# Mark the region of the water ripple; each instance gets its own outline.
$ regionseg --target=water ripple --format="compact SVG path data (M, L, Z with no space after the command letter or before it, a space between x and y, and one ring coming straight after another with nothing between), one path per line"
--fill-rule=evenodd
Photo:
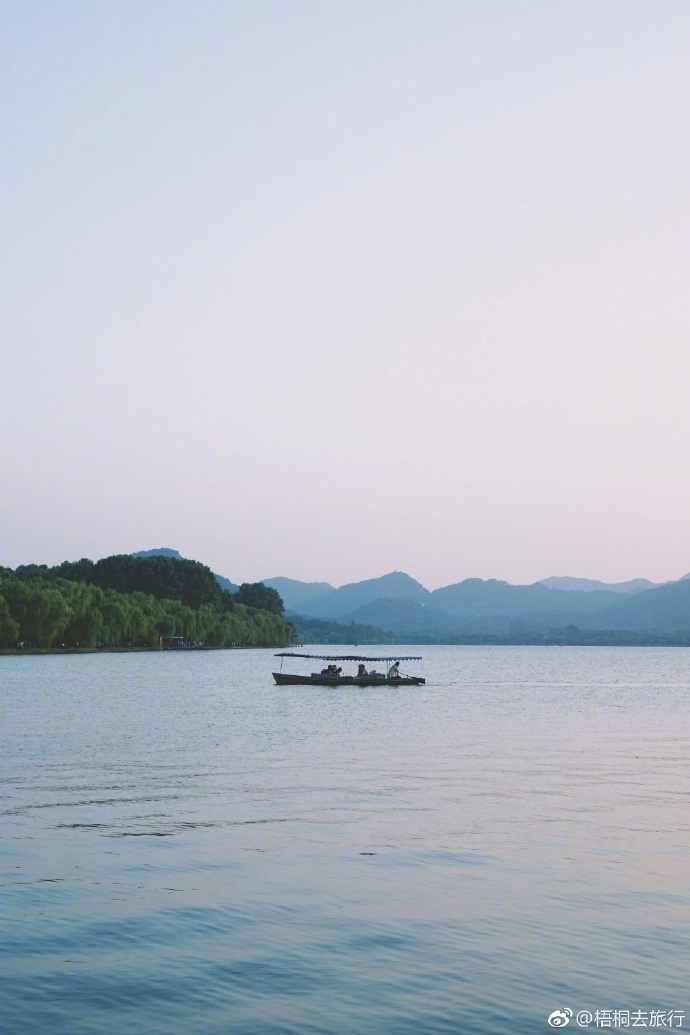
M690 651L649 649L425 648L428 683L415 693L345 694L286 692L268 682L271 656L263 652L211 652L166 660L163 686L158 655L85 656L29 658L3 668L2 844L0 848L3 936L0 948L3 1035L112 1035L113 1031L165 1035L413 1035L536 1035L556 1005L578 1008L632 1007L640 1001L683 1010L690 925L690 894L686 873L690 842L690 748L683 733L690 718Z

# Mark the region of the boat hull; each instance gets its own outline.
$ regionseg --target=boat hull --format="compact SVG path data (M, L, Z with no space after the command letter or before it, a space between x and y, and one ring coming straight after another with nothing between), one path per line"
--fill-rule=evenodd
M346 686L412 686L425 685L425 678L406 676L393 679L385 677L367 677L361 678L345 676L338 677L323 675L298 675L275 672L273 674L275 681L278 685L306 685L335 687Z

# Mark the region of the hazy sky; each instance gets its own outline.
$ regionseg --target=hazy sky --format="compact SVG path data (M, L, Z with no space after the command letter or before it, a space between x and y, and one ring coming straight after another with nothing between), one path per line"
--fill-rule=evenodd
M170 545L238 582L281 575L340 584L403 569L430 588L474 576L528 583L550 575L666 580L690 571L688 460L690 456L690 3L685 0L365 0L136 0L5 0L0 6L1 197L0 564L48 563Z

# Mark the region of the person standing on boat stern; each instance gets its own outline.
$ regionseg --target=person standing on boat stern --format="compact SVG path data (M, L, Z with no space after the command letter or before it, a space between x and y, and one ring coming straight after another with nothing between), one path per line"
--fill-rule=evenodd
M388 679L399 679L401 675L399 665L400 667L400 662L396 660L393 665L389 668L388 673Z

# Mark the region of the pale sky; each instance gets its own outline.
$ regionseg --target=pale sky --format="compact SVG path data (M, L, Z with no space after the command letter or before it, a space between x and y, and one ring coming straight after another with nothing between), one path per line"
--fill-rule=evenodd
M237 582L280 576L342 584L402 569L430 588L477 576L521 583L564 574L608 580L677 578L690 570L688 459L690 455L690 2L684 0L473 0L406 2L319 0L110 0L5 0L0 5L1 200L0 269L0 564L49 563L170 545Z

